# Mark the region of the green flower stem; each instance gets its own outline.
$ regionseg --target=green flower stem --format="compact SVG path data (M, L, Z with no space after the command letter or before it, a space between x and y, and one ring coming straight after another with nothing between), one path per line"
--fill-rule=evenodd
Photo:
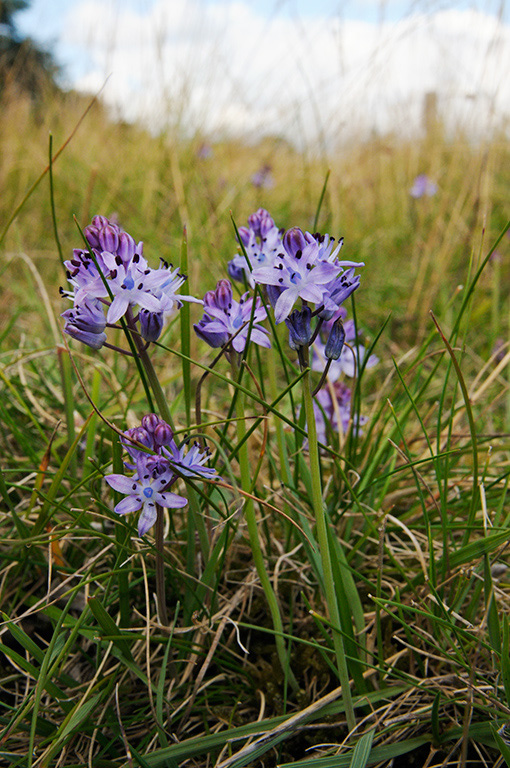
M131 332L131 336L134 343L139 360L142 365L155 398L159 411L160 415L174 431L175 428L166 397L164 393L153 365L147 350L147 346L143 339L138 332L135 326L131 309L129 309L126 315L127 319L127 325Z
M326 601L331 623L334 627L341 627L339 610L333 575L331 556L328 539L328 527L322 496L322 490L316 425L311 388L311 373L309 367L303 378L303 397L308 433L309 456L312 491L312 501L316 525L316 531L322 565ZM347 722L350 732L355 728L356 723L349 682L349 677L342 635L339 631L333 631L333 639L338 673L341 686ZM303 362L308 366L308 349L307 347Z
M161 506L157 503L157 516L155 526L156 560L155 564L156 586L156 596L158 607L159 618L163 625L168 626L168 616L166 604L164 568L164 514Z
M299 691L299 686L295 677L290 668L288 654L285 646L283 625L278 601L265 566L263 554L259 539L257 522L253 499L245 496L244 507L244 513L247 525L252 555L257 571L270 611L275 632L275 644L282 669L287 676L290 684L295 691ZM246 433L245 412L245 393L238 388L236 400L237 432L238 443L242 443L238 453L238 457L241 473L241 484L244 491L251 492L252 484L247 441L243 441ZM232 353L231 361L233 378L237 383L239 376L239 368L234 357L236 353Z
M166 397L164 393L146 348L139 336L135 335L135 342L137 345L140 360L144 368L161 416L168 425L173 429L175 428Z

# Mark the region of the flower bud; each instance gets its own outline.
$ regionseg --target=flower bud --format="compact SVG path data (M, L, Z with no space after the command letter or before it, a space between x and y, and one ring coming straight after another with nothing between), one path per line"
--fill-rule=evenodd
M155 342L161 334L164 323L163 312L151 312L145 309L141 309L139 314L140 328L140 332L143 339L149 342Z
M341 317L339 317L333 324L324 349L325 358L336 360L340 357L345 339L345 332Z
M141 423L142 427L152 436L158 425L166 423L156 414L152 413L148 414L142 418Z
M301 347L308 346L312 335L310 323L311 323L311 310L307 305L301 310L295 310L284 320L289 330L289 344L292 350L297 350Z
M173 431L169 425L166 422L162 421L155 427L153 435L154 439L155 450L158 450L161 446L165 446L170 444L173 440Z
M284 234L283 243L286 250L291 256L296 257L296 254L304 249L308 243L307 239L301 229L297 227L293 227Z
M107 224L99 234L99 240L101 249L110 253L116 254L119 243L119 229L116 225Z

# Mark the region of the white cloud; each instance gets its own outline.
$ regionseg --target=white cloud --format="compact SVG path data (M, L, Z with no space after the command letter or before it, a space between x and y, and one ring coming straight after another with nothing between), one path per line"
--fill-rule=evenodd
M510 25L498 22L495 17L475 11L446 10L379 24L357 21L345 21L333 16L291 18L287 15L263 16L248 2L223 0L210 5L198 0L168 0L124 5L113 0L82 0L69 10L62 33L65 44L73 46L77 55L89 56L90 68L75 86L85 90L97 91L109 76L103 97L129 119L142 117L155 128L168 122L208 132L232 130L256 135L263 131L307 142L322 134L329 145L340 136L374 128L415 129L419 123L424 92L435 91L447 119L471 121L471 127L484 131L490 119L508 117L510 98Z

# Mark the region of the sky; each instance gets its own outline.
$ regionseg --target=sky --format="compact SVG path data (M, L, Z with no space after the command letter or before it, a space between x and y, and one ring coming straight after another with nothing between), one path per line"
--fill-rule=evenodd
M62 66L64 85L89 93L99 92L116 117L140 120L156 132L167 125L211 138L236 133L255 140L265 134L282 136L300 145L318 141L328 147L359 135L390 130L408 134L421 130L424 94L435 91L441 115L448 126L459 126L479 137L495 126L510 122L510 17L505 1L387 0L32 0L30 9L17 15L18 30L48 47Z

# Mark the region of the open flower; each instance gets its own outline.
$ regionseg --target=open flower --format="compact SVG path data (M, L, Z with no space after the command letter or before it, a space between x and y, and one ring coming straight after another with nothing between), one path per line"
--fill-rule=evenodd
M169 490L179 476L210 479L217 478L216 469L205 466L209 453L200 451L199 445L195 445L187 452L184 447L178 447L174 440L172 428L162 419L154 413L144 416L140 426L127 430L121 440L131 460L125 464L126 470L133 475L112 474L105 476L106 482L115 490L127 496L114 507L114 512L121 515L141 510L138 525L139 536L143 536L155 524L157 517L157 505L167 508L180 508L186 505L187 499Z
M228 273L232 279L243 282L244 277L253 288L255 284L250 271L260 266L271 266L282 249L282 230L278 229L267 210L260 208L248 218L248 227L240 227L238 231L240 240L246 252L246 258L244 254L238 254L228 263Z
M259 298L253 308L253 300L246 292L238 303L233 297L231 283L224 279L218 282L215 290L207 292L204 298L204 315L194 327L196 334L212 347L222 347L230 341L234 350L239 353L244 350L249 340L264 347L271 347L267 331L259 323L267 317L266 311ZM249 324L253 317L253 324Z
M268 296L274 308L276 322L280 323L288 317L298 299L315 304L321 311L321 317L329 318L336 312L343 301L359 286L360 278L354 274L355 267L363 266L363 263L336 260L336 256L341 246L341 242L333 249L334 241L328 236L306 234L296 227L286 232L283 239L283 247L270 265L258 267L252 271L252 277L255 282L268 286Z
M188 499L166 490L175 479L175 475L169 466L165 471L151 470L147 465L147 461L143 455L138 455L136 459L136 473L132 478L119 474L112 474L104 477L108 484L115 490L127 496L115 506L114 511L120 515L141 510L138 525L138 534L142 536L156 523L157 513L156 503L165 508L183 508L187 503Z

